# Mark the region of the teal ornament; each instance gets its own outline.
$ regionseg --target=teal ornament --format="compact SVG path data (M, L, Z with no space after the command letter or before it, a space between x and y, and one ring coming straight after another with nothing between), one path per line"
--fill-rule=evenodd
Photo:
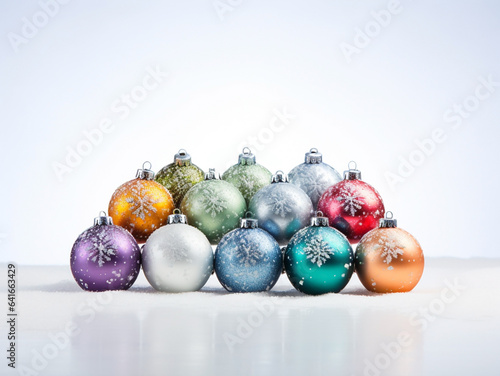
M239 157L238 164L232 166L222 175L222 179L234 185L242 194L248 206L251 199L257 191L271 183L272 174L268 169L257 163L254 155L248 147L245 147Z
M345 236L337 230L329 226L328 219L318 212L316 217L311 218L311 226L302 229L293 236L286 249L284 259L284 266L289 280L296 289L304 293L312 295L318 295L333 292L340 292L348 283L354 271L354 258L353 251L349 242Z

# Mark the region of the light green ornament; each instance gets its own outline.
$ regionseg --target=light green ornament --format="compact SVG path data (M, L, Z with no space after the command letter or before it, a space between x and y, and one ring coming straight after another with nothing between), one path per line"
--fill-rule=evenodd
M155 181L163 185L171 194L174 200L176 207L179 207L184 196L194 185L204 180L204 172L197 166L191 163L191 156L182 148L174 157L174 162L164 167L156 174Z
M242 194L246 201L247 205L248 205L251 199L257 191L271 183L272 175L270 171L261 165L257 164L254 155L248 147L245 147L242 154L239 155L239 162L231 167L222 175L222 179L234 185Z
M220 179L216 174L214 169L210 169L205 176L205 181L199 183L193 186L184 197L180 207L183 214L187 216L188 223L203 232L212 244L217 244L225 234L239 226L239 220L243 217L247 207L245 200L240 192L236 187L229 183Z

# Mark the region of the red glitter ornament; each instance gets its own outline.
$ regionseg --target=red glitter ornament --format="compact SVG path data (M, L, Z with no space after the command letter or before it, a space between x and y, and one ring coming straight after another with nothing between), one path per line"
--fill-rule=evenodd
M361 172L357 169L354 161L354 167L344 172L344 180L328 188L321 197L318 204L318 210L322 212L329 219L330 225L343 233L348 239L351 244L357 243L365 233L373 229L378 227L379 220L384 217L385 210L381 196L373 187L361 180Z

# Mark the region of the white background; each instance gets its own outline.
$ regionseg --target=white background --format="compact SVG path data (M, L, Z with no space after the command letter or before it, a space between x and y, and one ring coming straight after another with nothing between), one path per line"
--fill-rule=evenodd
M500 7L496 1L403 1L385 26L373 26L373 13L389 8L387 1L233 1L218 13L212 1L72 1L60 7L37 32L16 47L11 32L23 37L24 16L30 21L42 9L38 1L2 1L0 5L0 46L2 133L0 144L2 179L0 229L1 260L29 264L68 264L70 249L78 234L90 226L100 210L105 210L115 188L132 177L145 160L151 161L156 171L170 162L179 148L187 149L196 164L205 169L213 166L221 172L236 161L242 146L257 138L259 145L251 146L259 162L273 171L280 169L286 172L303 161L304 153L314 146L324 154L324 161L343 172L350 160L356 161L365 181L376 187L383 197L387 210L393 211L401 227L413 233L421 243L427 256L498 257L498 249L490 245L497 228L498 188L499 86L455 129L442 118L449 109L474 94L482 76L500 83ZM436 128L442 128L447 138L401 183L391 188L384 174L397 173L401 158L407 159L416 148L415 141L429 138ZM69 149L75 149L85 139L84 132L96 129L103 118L111 118L114 128L60 180L54 171L54 163L64 163ZM169 74L127 117L112 111L111 105L142 82L150 66ZM348 61L341 48L344 42L353 45L358 30L372 26L373 38ZM268 133L275 113L284 109L295 117L280 130Z

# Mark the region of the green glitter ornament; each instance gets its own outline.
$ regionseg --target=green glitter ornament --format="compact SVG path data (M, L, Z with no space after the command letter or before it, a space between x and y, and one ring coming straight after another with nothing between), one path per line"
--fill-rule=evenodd
M179 207L185 194L196 184L204 180L204 172L197 166L191 163L191 157L183 148L174 156L174 162L164 167L156 174L155 181L163 185L171 194L174 200L176 207Z
M240 155L238 164L232 166L222 175L222 179L234 185L241 193L245 199L248 206L251 199L257 191L271 183L272 174L268 169L256 163L254 155L248 147L245 147Z
M204 233L212 244L217 244L225 234L239 226L239 220L243 217L247 207L245 200L238 189L231 184L220 179L213 168L205 175L205 181L199 183L192 187L184 197L180 207L183 214L187 216L188 223L197 228Z

